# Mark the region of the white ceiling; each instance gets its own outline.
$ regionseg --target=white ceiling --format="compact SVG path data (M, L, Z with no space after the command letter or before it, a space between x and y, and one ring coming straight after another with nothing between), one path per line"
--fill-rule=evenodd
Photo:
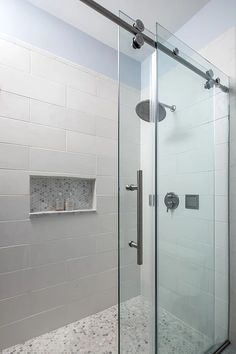
M133 18L138 18L142 19L146 27L155 33L155 27L156 21L173 33L179 29L184 24L210 0L97 0L97 2L111 11L116 14L121 10ZM78 0L28 0L28 1L64 21L72 25L103 42L115 48L117 47L117 28L109 21L89 8Z

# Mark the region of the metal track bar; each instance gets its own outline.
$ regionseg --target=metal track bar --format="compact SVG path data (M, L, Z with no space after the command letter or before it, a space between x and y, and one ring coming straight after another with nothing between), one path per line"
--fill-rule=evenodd
M154 40L142 32L142 35L145 43L149 44L151 46L160 50L167 55L178 62L186 67L204 79L208 81L210 77L205 73L182 57L178 54L165 46L159 42ZM140 32L136 28L131 25L96 2L92 0L78 0L88 6L99 13L126 30L131 33L135 35ZM228 87L220 84L216 80L212 79L213 84L219 87L222 91L227 92L229 91Z

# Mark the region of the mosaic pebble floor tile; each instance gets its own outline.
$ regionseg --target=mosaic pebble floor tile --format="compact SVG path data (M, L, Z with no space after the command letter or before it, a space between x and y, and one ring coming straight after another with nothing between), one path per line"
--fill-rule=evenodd
M27 341L27 342L3 350L1 354L72 354L76 353L83 354L117 354L117 306L113 306L99 313L90 316L81 320ZM188 326L164 310L160 308L160 324L159 322L160 333L159 352L162 354L198 354L209 348L209 343L207 337ZM137 297L125 302L121 308L122 332L122 354L149 354L149 332L148 321L150 312L147 302L143 301L141 297Z

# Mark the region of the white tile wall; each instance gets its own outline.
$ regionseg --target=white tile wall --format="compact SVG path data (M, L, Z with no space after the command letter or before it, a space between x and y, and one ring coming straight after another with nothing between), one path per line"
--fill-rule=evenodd
M5 65L22 71L29 72L30 70L30 52L26 49L21 46L15 44L3 39L0 39L0 63Z
M29 167L29 148L24 146L18 145L0 143L0 168L3 169L27 170Z
M0 170L0 195L25 195L29 194L29 188L28 173L24 171L10 170L6 170L4 169Z
M95 95L97 90L96 80L96 76L90 73L86 72L86 68L79 67L75 64L74 66L64 63L56 58L50 58L47 56L36 53L32 51L31 56L31 71L33 75L43 77L54 82L59 82L68 85L85 92Z
M58 129L40 125L33 124L28 122L24 122L16 120L5 118L0 118L0 131L1 129L0 138L1 142L16 144L21 145L26 145L34 147L39 147L47 149L61 150L65 150L66 144L66 132Z
M84 176L92 176L96 174L96 156L87 154L80 154L65 152L61 152L49 150L30 148L30 157L29 162L30 170L33 171L51 172L64 174L72 174Z
M59 106L51 104L36 100L30 100L30 121L34 123L65 129L66 125L66 111L64 107Z
M96 154L96 137L92 135L85 134L69 131L67 133L67 150L70 152L76 152L83 153Z
M1 222L0 225L0 247L15 246L15 245L28 244L29 240L29 221L10 221L8 222Z
M95 119L96 119L93 114L87 114L87 113L75 110L66 109L66 128L69 130L76 131L87 134L95 135L95 129L96 131L95 124Z
M0 221L17 220L24 220L28 218L28 212L30 203L29 202L29 196L24 196L21 195L17 196L0 196L0 206L1 204L0 213Z
M1 65L0 68L0 73L1 77L0 81L1 89L8 92L13 93L20 95L37 99L47 102L64 106L65 102L65 86L45 79L41 79L40 77L34 76L28 73L24 73L20 71L9 68L7 66Z
M115 119L117 115L117 107L112 100L104 99L94 95L91 95L82 91L69 87L68 86L67 95L67 107L70 108L80 110L86 113L90 114L94 114L96 111L96 115L104 117L110 119Z
M28 97L25 97L2 91L0 97L0 116L3 117L12 118L27 121L29 120L29 103L30 101Z
M0 349L12 345L108 307L117 302L117 128L117 97L118 87L117 83L96 73L57 57L30 47L0 39L0 208ZM92 177L97 178L97 212L93 213L29 219L29 174L62 175Z

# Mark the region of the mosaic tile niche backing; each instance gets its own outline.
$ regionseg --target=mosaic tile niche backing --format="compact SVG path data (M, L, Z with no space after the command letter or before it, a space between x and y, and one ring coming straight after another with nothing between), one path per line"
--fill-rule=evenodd
M92 209L93 207L95 179L88 179L69 177L40 176L30 176L30 211L31 213L56 211L56 201L58 198L63 199L64 204L69 197L73 202L73 210L79 210Z

